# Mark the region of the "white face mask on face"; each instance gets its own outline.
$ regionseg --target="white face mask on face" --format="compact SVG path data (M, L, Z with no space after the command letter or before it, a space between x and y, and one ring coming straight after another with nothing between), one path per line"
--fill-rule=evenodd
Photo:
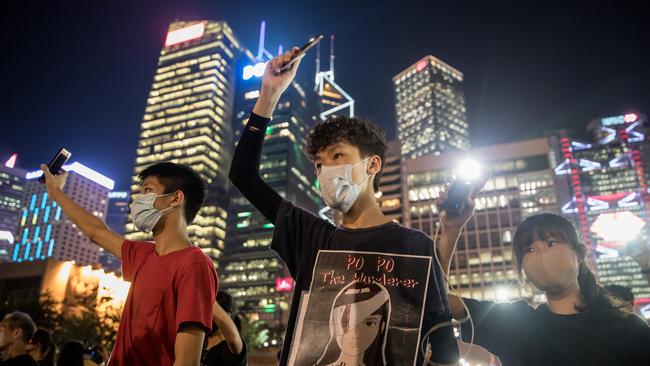
M162 216L163 212L168 211L174 207L169 207L163 210L159 210L154 207L154 203L157 197L172 195L173 193L158 195L153 192L143 194L138 194L133 196L133 201L130 206L131 212L131 217L134 224L137 229L146 233L150 233Z
M321 196L325 202L330 208L338 210L343 213L347 213L357 199L362 190L362 187L371 175L367 174L363 181L359 184L355 184L352 178L352 168L365 162L371 157L369 157L356 164L348 164L333 166L321 166L321 171L318 176L318 180Z

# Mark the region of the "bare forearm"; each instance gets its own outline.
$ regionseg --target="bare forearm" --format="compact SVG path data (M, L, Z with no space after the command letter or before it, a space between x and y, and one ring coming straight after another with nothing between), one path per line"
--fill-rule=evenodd
M225 340L231 352L236 355L242 352L243 346L241 338L239 333L233 320L221 307L217 306L213 306L213 319L219 329L222 333Z
M64 214L87 236L92 240L98 231L106 228L106 224L98 218L87 211L76 203L61 191L60 190L51 191L51 197L61 208Z
M462 228L446 228L440 238L438 249L438 256L445 276L448 280L452 260L456 245L461 232ZM448 299L450 308L455 319L460 319L465 317L465 311L461 301L460 301L459 297L452 293L448 293Z
M203 346L205 334L203 330L195 326L183 326L176 336L174 349L175 359L174 366L199 366L201 351Z
M193 358L184 358L182 359L176 358L174 362L173 366L199 366L200 364L200 357L195 357Z
M437 247L438 251L438 256L444 273L448 278L450 269L451 263L455 249L456 244L461 232L462 228L443 228L443 232L439 240Z
M110 230L102 220L88 212L68 197L60 190L50 190L50 196L61 208L65 214L89 239L117 257L121 259L121 248L124 238Z
M272 91L268 91L262 90L258 99L253 109L253 113L266 118L271 118L279 100L280 96L277 92Z

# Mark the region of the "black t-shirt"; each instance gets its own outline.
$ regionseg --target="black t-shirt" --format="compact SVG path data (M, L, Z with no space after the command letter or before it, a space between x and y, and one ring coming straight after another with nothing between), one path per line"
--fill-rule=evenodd
M584 365L650 365L650 329L644 320L634 315L619 319L595 315L588 312L570 315L558 315L551 312L545 304L533 309L526 301L517 301L510 303L498 303L465 299L475 326L474 343L480 345L500 358L504 366L567 365L575 366ZM469 321L462 326L462 338L468 343L471 335Z
M0 361L0 366L37 366L37 364L35 360L30 356L26 354L24 354L4 361Z
M430 237L418 230L404 227L397 223L391 222L375 227L356 229L349 229L332 225L329 221L320 218L284 199L280 205L275 222L275 228L271 247L283 259L295 281L295 285L280 363L282 366L287 363L300 303L302 292L309 290L316 260L319 251L348 251L398 254L429 257L431 265L423 272L429 272L426 298L419 301L425 301L423 318L420 333L422 335L439 321L439 314L450 314L442 272L433 258L433 243ZM457 349L450 327L448 339L433 345L434 349L442 344L447 348L450 344L457 355ZM421 352L418 351L418 365L422 365Z
M246 345L242 338L243 347L241 352L236 355L231 352L226 341L223 341L209 349L204 356L203 366L243 366L247 365L247 354Z

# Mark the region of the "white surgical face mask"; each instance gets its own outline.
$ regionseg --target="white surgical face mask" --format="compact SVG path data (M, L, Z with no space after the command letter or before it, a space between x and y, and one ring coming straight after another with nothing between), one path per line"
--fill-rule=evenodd
M362 190L361 188L370 176L368 174L360 184L355 184L352 178L352 168L367 161L369 157L356 164L348 164L333 166L321 166L321 171L318 176L318 180L321 196L325 202L330 208L338 210L343 213L347 213L357 199Z
M163 210L159 210L154 207L154 203L157 197L172 195L173 193L158 195L153 192L143 194L138 194L133 196L133 201L130 206L131 212L131 217L134 224L137 229L146 233L150 233L162 216L163 212L171 209L174 207L169 207Z

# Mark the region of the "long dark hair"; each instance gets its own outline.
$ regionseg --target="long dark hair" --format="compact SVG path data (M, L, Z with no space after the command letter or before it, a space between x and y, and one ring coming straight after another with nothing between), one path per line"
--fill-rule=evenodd
M55 357L55 347L53 343L50 331L47 329L39 327L33 335L31 341L39 350L41 354L42 359L38 361L38 365L54 365Z
M513 245L518 273L522 274L522 263L526 248L536 240L541 240L545 241L548 237L552 236L569 244L578 257L579 263L578 280L582 304L576 306L576 310L580 312L590 311L589 312L622 316L623 314L617 301L611 297L607 291L597 280L594 274L587 264L589 249L580 239L577 230L571 221L557 214L544 212L536 214L524 219L518 227L513 239Z
M370 366L381 365L386 365L386 355L384 354L388 330L388 324L391 312L391 307L389 294L383 286L376 283L368 284L363 284L359 282L353 282L342 289L337 295L332 306L332 310L330 314L330 326L337 321L342 321L342 319L335 319L334 310L341 306L353 304L367 300L382 293L386 295L386 301L377 308L371 315L379 314L383 316L380 324L380 330L370 347L364 352L363 363ZM330 340L327 345L325 351L316 363L317 366L322 365L328 365L335 362L340 355L341 351L336 340L336 336L332 328L330 328ZM353 289L368 290L363 292L348 294L346 292ZM346 324L346 327L354 327L355 325Z

